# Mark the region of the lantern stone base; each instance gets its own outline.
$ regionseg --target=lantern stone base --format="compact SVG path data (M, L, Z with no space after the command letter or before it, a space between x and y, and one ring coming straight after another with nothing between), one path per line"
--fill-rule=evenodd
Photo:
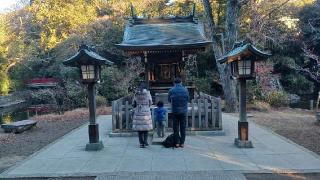
M238 121L238 138L235 138L235 145L240 148L253 148L252 142L248 140L249 138L248 131L249 133L249 123L246 121Z
M239 148L253 148L253 145L251 141L247 140L240 140L239 138L235 138L234 144Z
M87 143L86 146L85 150L88 151L96 151L100 150L104 148L104 146L102 142L103 141L100 141L96 143Z

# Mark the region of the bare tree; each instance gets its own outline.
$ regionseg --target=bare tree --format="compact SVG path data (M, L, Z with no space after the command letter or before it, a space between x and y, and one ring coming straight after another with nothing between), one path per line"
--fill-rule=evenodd
M308 57L311 62L309 63L309 67L304 67L306 68L299 66L295 66L294 69L295 70L301 74L305 75L307 77L314 82L318 84L320 83L320 57L311 50L308 46L304 44L304 46L302 49L304 53L305 56Z
M208 25L208 29L209 35L212 41L212 46L214 53L214 55L218 69L222 86L224 92L226 105L225 106L226 112L238 112L238 105L236 93L235 83L231 77L231 73L230 66L224 64L220 64L217 60L222 57L223 54L221 44L220 46L216 34L216 25L213 18L212 13L212 9L209 0L202 0L203 4L206 15ZM228 0L227 6L226 31L227 38L226 49L228 51L232 49L234 43L237 39L238 20L240 9L242 4L247 1L232 0Z

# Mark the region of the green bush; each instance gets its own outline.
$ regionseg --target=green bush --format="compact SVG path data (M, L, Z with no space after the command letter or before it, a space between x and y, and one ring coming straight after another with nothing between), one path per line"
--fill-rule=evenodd
M57 104L55 97L55 94L53 90L49 89L38 89L40 90L36 90L31 93L31 99L30 97L31 104L35 105L44 104Z
M107 67L102 70L102 81L99 85L98 89L100 94L107 99L108 103L116 99L118 99L124 96L128 95L128 89L130 85L127 78L128 76L125 71L120 69L116 67Z
M278 91L273 91L266 95L266 99L265 99L267 103L268 103L273 107L280 107L287 106L289 102L288 97L284 92Z
M107 102L106 98L102 96L98 95L97 97L96 95L96 105L97 107L101 107L106 106Z
M302 75L297 73L291 73L289 74L283 74L281 77L281 83L286 91L294 94L298 94L307 92L312 93L313 86L314 86L312 82L307 79Z
M211 87L212 79L207 77L203 77L205 78L194 78L195 83L197 90L197 91L202 92L209 94L212 94L210 93L211 91Z
M255 100L262 100L263 98L261 86L255 82L251 81L249 81L247 85L247 97L250 103L254 103Z
M10 81L5 71L2 71L0 67L0 95L7 95L9 93L10 85Z
M81 84L77 84L73 82L67 82L66 84L65 82L66 95L67 93L66 98L64 101L64 106L68 107L69 109L72 108L81 107L85 107L87 103L86 93L85 88L82 87Z

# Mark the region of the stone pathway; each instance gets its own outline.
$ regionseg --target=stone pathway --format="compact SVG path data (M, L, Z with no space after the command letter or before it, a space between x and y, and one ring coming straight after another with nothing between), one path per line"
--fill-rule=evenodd
M278 172L320 172L320 160L319 156L293 143L288 140L258 126L253 123L249 123L250 129L250 137L255 148L249 149L239 149L233 145L234 139L237 135L237 118L223 113L223 127L225 132L225 136L187 136L185 148L171 149L166 149L159 145L154 145L144 149L138 148L138 137L108 137L106 132L111 132L111 116L99 116L98 120L100 128L100 137L104 144L105 148L97 152L91 152L83 151L88 140L87 125L81 127L77 129L55 142L31 156L21 163L11 168L0 175L0 177L47 177L70 176L97 176L97 179L168 179L176 174L175 179L218 179L246 179L241 173Z

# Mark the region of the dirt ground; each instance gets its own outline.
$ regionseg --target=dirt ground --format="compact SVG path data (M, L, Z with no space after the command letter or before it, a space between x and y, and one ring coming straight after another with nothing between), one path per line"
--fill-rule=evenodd
M284 174L275 174L261 173L259 174L252 173L248 174L244 174L247 179L248 180L319 180L320 176L320 174L318 173L313 173L295 174L288 174L290 173Z
M7 169L16 163L22 160L26 157L30 155L56 140L74 129L79 127L84 124L88 122L88 109L77 109L72 111L67 112L62 115L58 115L54 114L44 115L31 118L37 120L38 122L36 127L32 129L19 134L5 133L0 128L0 173ZM97 110L97 114L111 114L111 108L101 108Z
M253 122L266 128L270 129L276 133L287 138L300 145L320 155L320 123L316 121L315 115L316 113L312 111L298 109L282 108L284 109L273 110L266 112L248 111L248 120ZM272 173L260 174L251 173L245 175L248 180L320 180L320 174L318 173L287 174ZM238 115L237 113L232 115Z
M276 110L272 110L269 112L258 112L254 111L248 112L248 120L270 129L276 133L287 138L300 145L320 155L320 139L320 123L316 121L315 112L306 110L292 109L287 108L285 109Z

